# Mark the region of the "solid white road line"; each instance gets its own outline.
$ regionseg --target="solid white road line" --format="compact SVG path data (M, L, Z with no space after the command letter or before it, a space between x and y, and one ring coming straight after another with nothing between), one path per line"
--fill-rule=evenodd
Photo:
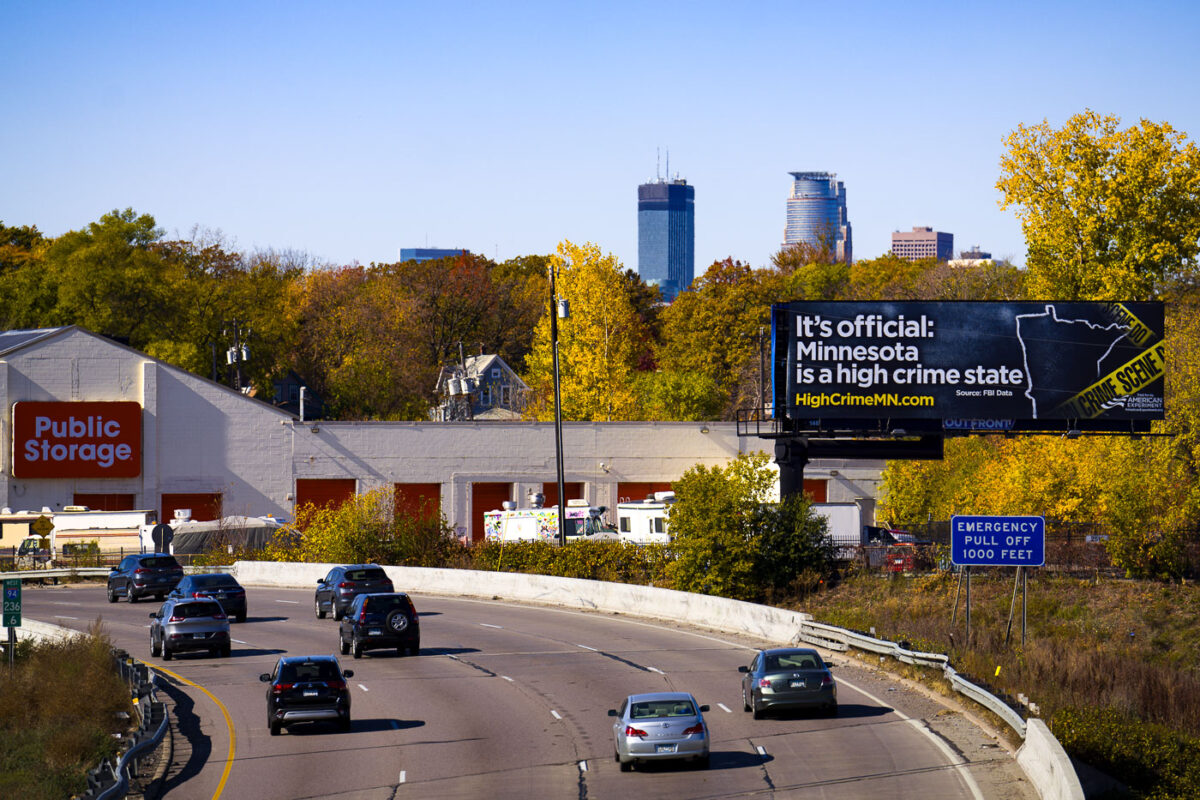
M590 651L594 652L598 652L600 651L596 648L585 645L580 644L576 644L577 647Z
M55 615L55 618L58 619L79 620L78 619L77 617L60 615Z
M492 628L497 629L502 629L502 626L492 624L484 623L479 623L480 626Z
M503 675L499 677L501 677L505 680L509 682L515 682L514 679L508 676L503 676Z
M241 640L231 639L232 642L245 645L245 644L249 643Z
M300 601L288 600L281 600L277 599L274 601L278 603L293 604L299 604Z

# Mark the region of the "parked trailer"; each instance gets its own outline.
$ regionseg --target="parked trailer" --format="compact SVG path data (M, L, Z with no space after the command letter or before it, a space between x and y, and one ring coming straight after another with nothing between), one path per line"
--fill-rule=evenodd
M637 544L666 543L670 541L668 516L670 507L676 498L673 492L659 492L640 502L619 503L617 507L617 534L620 539Z

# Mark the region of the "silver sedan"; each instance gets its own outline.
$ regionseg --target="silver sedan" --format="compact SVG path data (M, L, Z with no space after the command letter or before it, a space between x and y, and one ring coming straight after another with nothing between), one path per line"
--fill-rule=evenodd
M710 710L708 705L699 705L689 692L661 692L632 695L625 699L617 709L609 709L608 715L616 718L613 726L614 756L622 771L630 771L635 763L662 760L689 759L706 769L709 765L710 735L702 714Z
M758 652L750 665L738 667L742 674L742 692L744 711L753 711L754 719L761 719L768 709L820 708L831 716L837 716L837 688L829 666L817 651L809 648L776 648Z

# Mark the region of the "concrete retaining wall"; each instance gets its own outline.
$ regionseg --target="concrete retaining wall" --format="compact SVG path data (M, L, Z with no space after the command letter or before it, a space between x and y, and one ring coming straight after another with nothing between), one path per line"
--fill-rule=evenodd
M1027 722L1025 742L1017 753L1017 761L1043 800L1084 800L1084 794L1079 780L1068 755L1041 719L1031 717Z

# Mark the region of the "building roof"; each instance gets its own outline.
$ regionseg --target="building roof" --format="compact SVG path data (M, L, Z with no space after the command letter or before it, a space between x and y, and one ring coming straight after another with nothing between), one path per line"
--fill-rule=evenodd
M52 337L72 326L40 329L0 331L0 356L20 349L35 342Z

